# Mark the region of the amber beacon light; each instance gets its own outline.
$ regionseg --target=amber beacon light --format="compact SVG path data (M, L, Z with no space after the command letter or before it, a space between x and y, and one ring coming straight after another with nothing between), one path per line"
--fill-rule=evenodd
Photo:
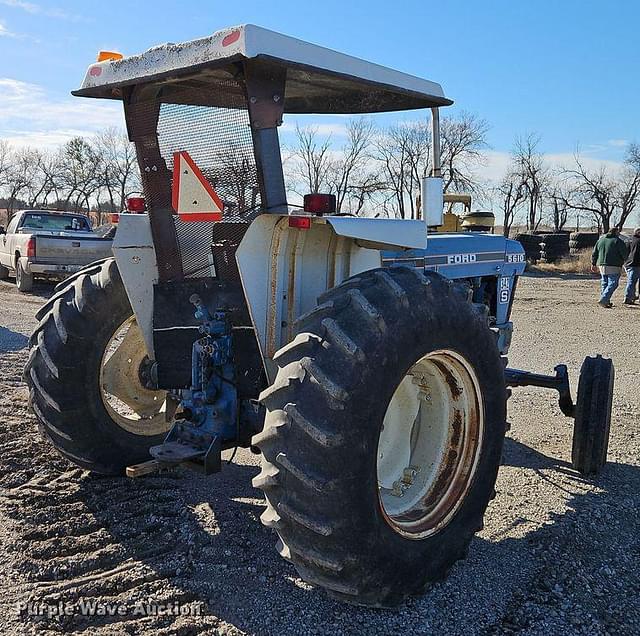
M109 51L100 51L97 58L97 62L112 61L119 60L123 58L123 54L117 52Z

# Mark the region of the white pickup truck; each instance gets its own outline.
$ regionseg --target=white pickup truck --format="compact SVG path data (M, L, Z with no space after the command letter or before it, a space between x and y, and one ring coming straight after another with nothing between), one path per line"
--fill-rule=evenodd
M99 237L93 232L88 218L85 215L45 210L25 210L19 212L11 219L6 230L0 227L0 279L6 279L11 272L15 272L17 286L20 291L29 291L33 284L34 276L61 279L77 271L89 263L111 256L112 239Z

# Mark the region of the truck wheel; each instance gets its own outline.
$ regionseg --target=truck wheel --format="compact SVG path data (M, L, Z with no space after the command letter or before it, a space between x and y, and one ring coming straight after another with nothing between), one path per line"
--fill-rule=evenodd
M595 357L586 357L582 366L579 378L572 448L572 467L583 475L598 474L606 463L610 429L614 381L614 366L611 360L599 355Z
M32 290L33 284L33 275L24 271L19 259L16 259L16 281L17 289L21 292L27 292Z
M332 595L360 605L392 606L444 576L455 561L464 557L474 533L482 528L483 515L494 490L506 425L506 392L503 369L494 334L488 328L486 308L472 305L465 290L436 274L402 267L362 272L320 297L320 306L299 320L299 335L275 355L279 370L273 384L260 395L267 409L264 430L252 439L263 453L262 470L252 483L264 491L268 504L261 521L279 533L279 552L293 563L303 580L325 588Z
M148 362L142 334L136 322L114 259L109 259L99 264L90 266L59 289L37 315L39 323L30 339L30 354L25 370L25 378L30 390L30 402L42 432L65 457L82 467L102 474L122 474L126 466L150 459L148 451L151 446L162 442L170 426L165 420L164 407L166 392L150 390L143 386L140 372Z

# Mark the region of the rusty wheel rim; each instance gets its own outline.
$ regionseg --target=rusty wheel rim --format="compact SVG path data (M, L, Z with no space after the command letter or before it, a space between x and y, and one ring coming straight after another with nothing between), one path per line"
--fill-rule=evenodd
M438 350L423 356L409 370L397 387L387 408L378 440L377 457L377 471L379 502L385 521L397 532L411 539L422 539L441 530L448 524L462 503L473 480L482 446L483 422L479 384L473 367L459 353L449 350Z
M151 390L142 385L139 373L140 366L146 357L146 349L141 331L134 317L130 317L116 330L108 342L101 359L99 383L102 401L111 419L120 427L130 433L143 436L152 436L168 432L171 425L165 418L166 402L166 391Z

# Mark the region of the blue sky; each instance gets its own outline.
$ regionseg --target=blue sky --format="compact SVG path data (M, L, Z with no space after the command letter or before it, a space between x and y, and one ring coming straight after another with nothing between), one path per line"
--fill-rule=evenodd
M640 22L640 2L629 0L605 2L566 0L561 2L504 0L430 2L407 0L400 2L325 0L311 3L293 2L175 0L90 2L75 0L0 0L0 136L19 143L38 145L57 142L77 132L90 131L121 120L116 105L69 97L69 92L80 84L85 70L101 48L133 53L163 42L193 39L226 26L250 22L440 82L457 107L484 117L490 125L489 141L493 152L501 156L509 151L516 135L534 131L542 134L543 150L559 157L569 156L579 142L583 152L597 160L620 161L628 140L640 140L640 47L636 36Z

